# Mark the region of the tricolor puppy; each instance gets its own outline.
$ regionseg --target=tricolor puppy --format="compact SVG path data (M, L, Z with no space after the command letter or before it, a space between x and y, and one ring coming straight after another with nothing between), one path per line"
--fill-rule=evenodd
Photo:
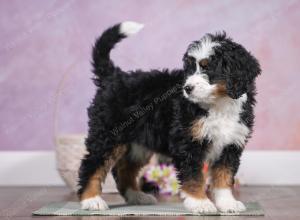
M109 208L101 197L101 184L105 179L108 172L112 170L119 191L129 204L154 204L157 200L152 196L144 193L140 190L137 178L139 171L149 160L153 153L159 153L171 157L178 172L178 179L181 184L181 193L184 198L184 204L187 209L193 212L214 212L218 209L223 212L239 212L245 210L245 206L234 198L231 189L234 177L239 167L241 155L247 140L250 136L254 120L253 109L255 102L255 79L260 72L260 68L256 59L240 45L234 42L224 34L208 34L198 41L193 42L188 48L183 58L184 64L183 70L162 70L124 72L119 67L115 66L109 55L114 45L122 39L139 31L144 26L134 22L125 22L107 29L96 42L93 51L93 62L97 91L92 103L88 110L89 122L89 131L86 143L88 153L82 161L79 182L80 188L78 192L83 209L102 210ZM203 162L208 162L212 181L212 201L207 197L205 189L205 180L207 176L202 173Z

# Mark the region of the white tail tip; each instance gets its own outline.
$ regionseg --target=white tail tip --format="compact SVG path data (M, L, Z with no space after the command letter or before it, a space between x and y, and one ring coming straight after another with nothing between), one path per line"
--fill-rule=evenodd
M128 21L121 23L120 32L125 35L128 36L138 33L144 26L144 24L139 23L131 21Z

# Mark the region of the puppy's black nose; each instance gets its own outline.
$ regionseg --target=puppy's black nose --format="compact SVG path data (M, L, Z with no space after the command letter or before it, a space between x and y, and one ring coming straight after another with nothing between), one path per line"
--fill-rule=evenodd
M190 94L194 88L194 87L190 85L186 85L184 88L185 92L188 94Z

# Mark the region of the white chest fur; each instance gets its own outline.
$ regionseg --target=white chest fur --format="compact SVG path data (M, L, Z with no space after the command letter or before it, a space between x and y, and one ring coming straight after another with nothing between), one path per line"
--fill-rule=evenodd
M246 93L238 99L234 100L229 98L225 98L221 100L214 106L209 109L207 117L201 118L198 122L201 128L198 130L197 139L202 140L204 138L208 139L211 143L207 156L206 160L212 162L219 158L223 150L223 148L230 144L234 144L239 147L243 147L249 134L249 130L247 126L240 122L240 114L242 110L242 105L247 99Z

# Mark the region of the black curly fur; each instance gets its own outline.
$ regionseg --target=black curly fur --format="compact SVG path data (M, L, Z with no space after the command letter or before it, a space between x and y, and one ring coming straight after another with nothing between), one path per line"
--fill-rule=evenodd
M178 172L178 180L183 181L201 178L202 165L209 145L207 139L201 142L193 140L189 130L193 120L206 116L209 112L200 106L189 101L183 96L182 89L186 77L194 72L195 64L185 55L183 59L185 68L176 70L157 70L145 71L139 70L126 73L112 63L109 57L110 51L116 43L126 36L120 33L120 24L105 31L97 41L93 50L93 62L95 77L94 81L98 89L91 105L88 110L89 130L86 142L88 153L82 162L79 175L80 179L79 183L80 187L79 195L83 192L91 175L100 167L109 156L115 146L122 144L129 145L135 143L146 147L152 151L166 155L172 158ZM236 99L246 92L248 97L240 117L241 122L251 129L253 125L253 107L255 103L255 88L254 79L260 72L259 65L255 58L240 45L235 43L223 33L214 35L209 35L213 40L220 42L221 46L217 47L207 70L211 82L225 79L229 97ZM228 164L235 173L238 168L241 149L230 145L224 151L220 159L216 162L215 167L219 164Z

